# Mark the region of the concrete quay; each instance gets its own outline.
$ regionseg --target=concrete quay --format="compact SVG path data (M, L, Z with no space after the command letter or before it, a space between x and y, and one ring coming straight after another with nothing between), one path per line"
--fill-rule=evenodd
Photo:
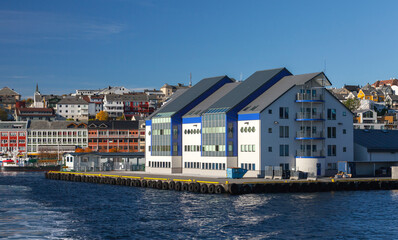
M341 178L337 179L331 178L323 178L315 180L275 180L252 178L235 179L180 175L157 175L140 172L118 171L96 172L70 172L50 171L45 173L46 179L80 182L117 185L136 187L153 188L164 190L187 191L196 193L211 194L218 194L227 193L235 195L239 194L260 193L307 192L347 191L366 190L389 190L398 189L398 179L384 178Z

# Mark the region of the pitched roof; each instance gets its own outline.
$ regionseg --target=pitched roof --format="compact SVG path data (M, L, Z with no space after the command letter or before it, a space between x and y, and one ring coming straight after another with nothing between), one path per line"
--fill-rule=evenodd
M26 130L28 123L27 121L0 121L0 129L5 129Z
M137 130L139 127L139 121L90 121L88 124L88 128L91 129L110 129L129 130Z
M219 100L209 107L209 111L212 111L212 109L222 109L224 112L236 106L262 87L266 85L268 81L269 81L273 78L279 73L285 70L288 74L292 74L285 68L278 68L276 69L272 69L268 70L258 71L253 74L235 88L233 89Z
M145 152L117 152L113 153L107 152L82 152L80 153L74 152L70 153L64 153L63 155L81 156L88 155L93 155L103 157L143 157L145 156Z
M51 108L17 108L16 111L18 116L54 116L54 110Z
M166 113L172 115L175 113L180 111L197 99L205 94L212 88L216 85L220 83L224 80L232 81L227 75L223 76L208 78L203 79L192 87L188 89L177 98L171 103L164 106L160 108L157 114Z
M71 97L67 97L65 98L64 98L57 103L58 104L77 104L84 105L89 103L84 100L80 98Z
M358 92L360 88L359 85L344 85L343 89L344 88L348 90L348 91L353 92L355 91Z
M240 114L259 113L263 111L267 107L286 92L293 87L297 85L301 85L313 79L320 81L325 78L326 82L330 84L329 80L326 77L322 72L318 72L314 73L298 75L285 76L266 91L245 107L238 113Z
M107 101L121 101L125 102L132 101L146 101L148 100L148 96L144 94L131 94L125 95L113 94L109 94L104 96Z
M398 84L398 79L397 79L393 78L395 79L385 80L379 80L372 84L372 86L377 87L385 85L393 85L397 86Z
M56 129L61 129L80 128L86 128L86 124L81 122L65 121L53 121L37 120L33 120L30 122L29 129L34 130L47 129L51 130Z
M5 87L0 90L0 95L4 96L7 95L20 95L20 94L13 90L7 87Z
M197 117L199 116L210 107L213 103L217 101L240 84L240 82L235 82L231 83L228 83L223 86L204 100L183 116L184 118L191 117Z
M398 101L398 95L394 95L390 94L389 96L388 94L389 98L391 98L392 101Z
M398 130L370 130L354 129L354 143L362 146L366 148L368 152L398 152Z

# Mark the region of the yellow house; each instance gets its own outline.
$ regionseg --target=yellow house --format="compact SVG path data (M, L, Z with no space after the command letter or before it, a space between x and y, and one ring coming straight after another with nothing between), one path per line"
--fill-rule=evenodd
M368 84L361 89L360 89L357 95L358 98L366 100L370 100L376 102L384 102L385 98L383 92L372 87Z

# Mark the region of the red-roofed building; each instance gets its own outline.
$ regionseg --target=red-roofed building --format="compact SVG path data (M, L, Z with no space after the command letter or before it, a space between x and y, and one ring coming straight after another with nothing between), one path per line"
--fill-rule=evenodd
M16 120L19 121L38 120L46 120L50 121L55 120L56 117L53 109L51 108L31 108L19 107L21 108L16 108L15 112Z

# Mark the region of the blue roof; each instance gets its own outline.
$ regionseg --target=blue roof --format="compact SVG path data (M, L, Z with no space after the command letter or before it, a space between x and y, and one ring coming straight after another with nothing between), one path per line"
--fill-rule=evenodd
M226 112L230 109L236 106L247 99L254 92L259 89L266 84L269 80L273 79L276 75L284 70L288 72L286 68L279 68L273 69L268 70L258 71L253 74L248 78L236 87L229 92L223 97L212 105L211 105L209 109L206 113Z
M214 86L226 78L229 79L227 76L218 76L220 77L215 77L203 79L192 87L183 93L171 103L166 105L160 109L155 117L159 116L163 114L167 114L167 116L171 116L175 113L179 112L191 103L197 99L209 90Z

